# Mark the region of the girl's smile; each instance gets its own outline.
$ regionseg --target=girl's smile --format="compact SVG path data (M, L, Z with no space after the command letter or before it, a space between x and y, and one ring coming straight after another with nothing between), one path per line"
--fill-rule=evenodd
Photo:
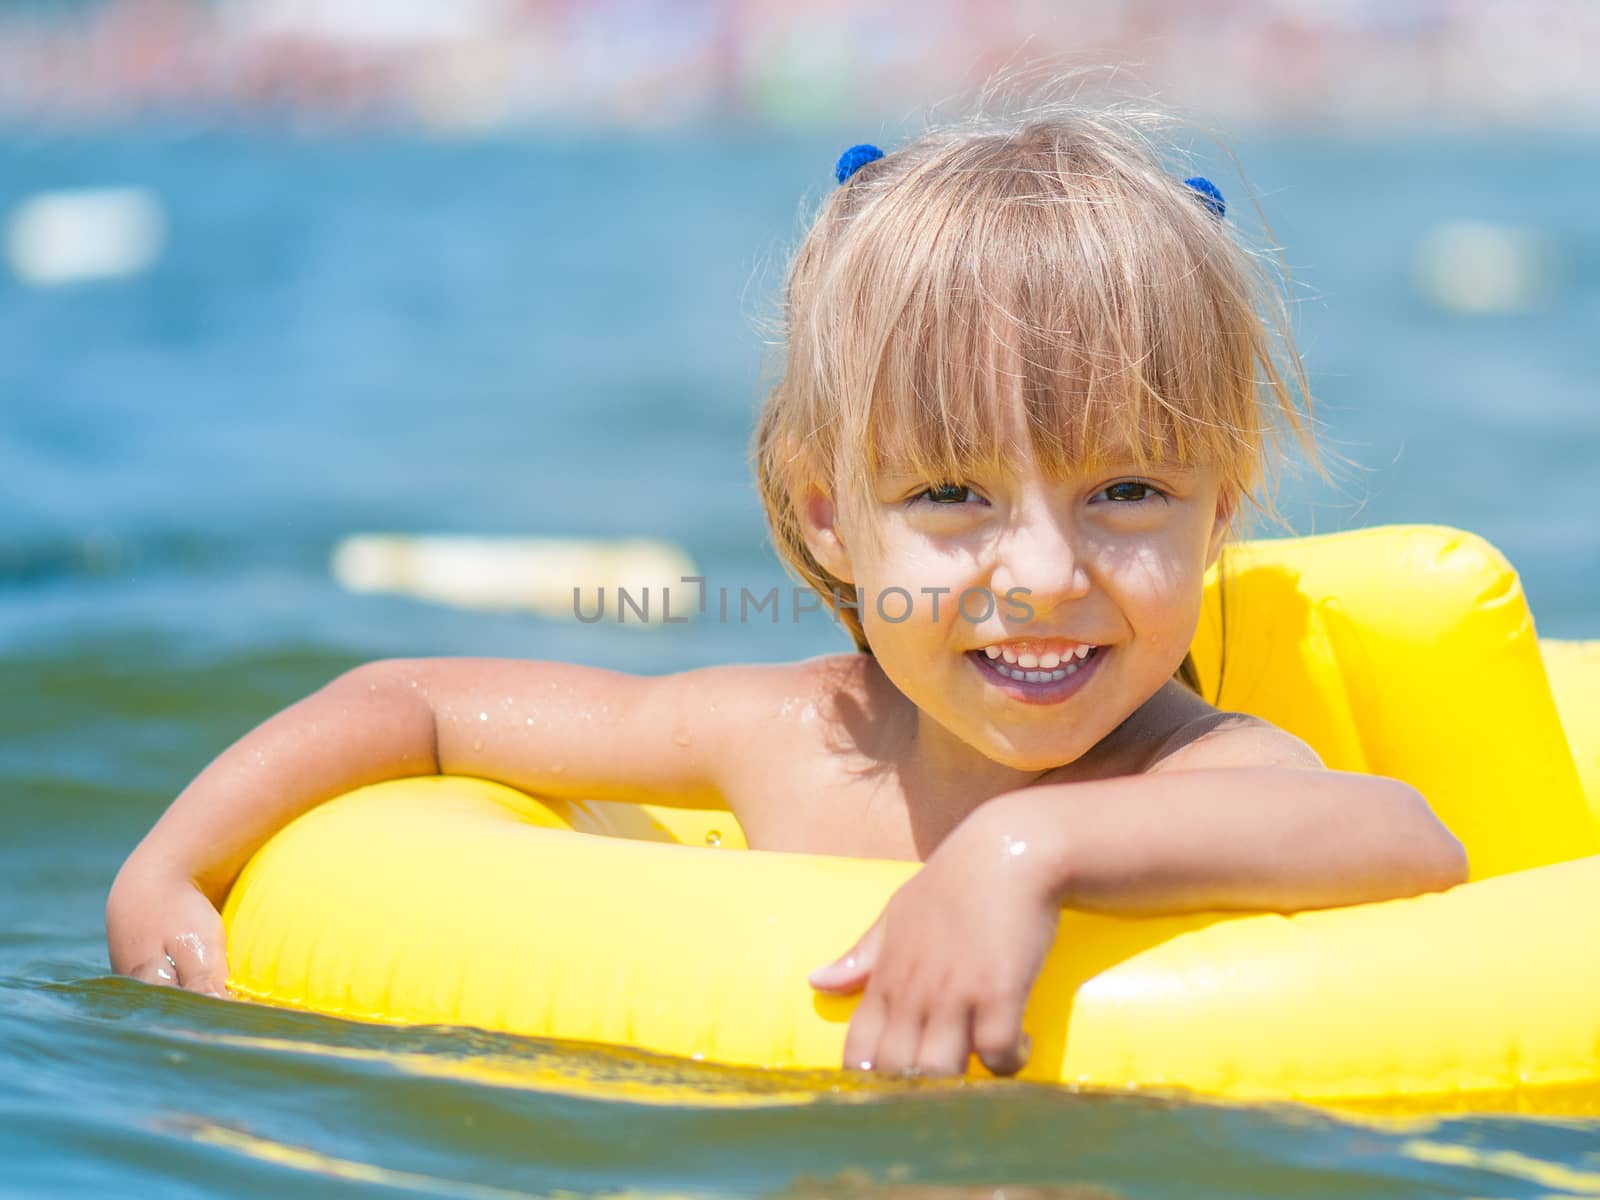
M1003 469L975 472L960 482L933 482L908 470L886 473L837 508L818 491L804 507L813 542L827 568L859 589L861 622L879 667L915 708L917 755L940 773L992 775L996 763L1027 776L1076 762L1157 694L1178 670L1197 626L1204 573L1220 545L1229 513L1219 472L1207 465L1128 461L1075 467L1064 477L1046 477L1026 438L1013 436ZM913 600L886 607L871 601L892 590Z
M1051 705L1061 703L1081 690L1101 660L1102 648L1079 644L1082 654L1063 659L1052 651L1040 658L1028 653L1018 655L1009 651L1003 653L993 645L982 651L969 651L968 656L985 680L1014 699L1026 704Z

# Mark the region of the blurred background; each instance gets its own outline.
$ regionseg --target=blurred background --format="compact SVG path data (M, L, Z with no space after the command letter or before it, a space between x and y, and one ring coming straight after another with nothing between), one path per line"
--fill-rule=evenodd
M0 488L0 646L19 651L154 638L179 656L312 646L350 655L480 652L631 663L639 669L818 652L847 644L831 621L621 628L564 621L551 598L497 615L405 599L392 561L334 568L343 539L359 533L662 539L734 592L780 582L743 457L764 358L759 320L771 316L784 258L845 144L903 139L998 72L1100 64L1119 69L1112 85L1153 96L1230 139L1293 273L1297 330L1321 405L1334 484L1289 481L1284 505L1302 533L1391 520L1452 522L1488 535L1522 568L1543 633L1593 634L1600 595L1600 410L1592 377L1600 240L1592 201L1600 169L1600 4L1564 0L1512 6L1442 1L1281 0L1277 3L881 3L790 5L761 0L328 0L123 1L0 4ZM1234 198L1234 220L1253 220L1228 163L1202 141L1197 164Z
M3 0L0 14L0 827L0 1143L20 1178L59 1184L70 1151L87 1195L182 1174L204 1193L243 1161L151 1120L176 1077L189 1106L281 1142L457 1179L601 1190L650 1181L648 1166L619 1176L512 1132L498 1158L446 1120L425 1135L382 1124L377 1077L290 1070L305 1104L267 1106L245 1086L261 1049L188 1057L197 1030L251 1032L253 1019L104 978L103 897L117 866L173 795L235 737L357 661L384 655L476 654L560 658L648 672L849 649L829 619L579 624L547 585L552 563L635 564L669 582L689 566L730 591L783 585L744 457L784 255L852 142L896 143L1000 71L1042 61L1127 68L1117 81L1227 134L1293 273L1296 329L1321 407L1334 481L1288 480L1282 506L1301 533L1387 522L1445 522L1486 534L1522 572L1541 634L1600 637L1600 400L1594 379L1600 298L1600 4L1589 0L1133 0L1055 4L1026 0L779 3L775 0ZM1288 1194L1300 1163L1336 1163L1349 1148L1316 1122L1249 1124L1222 1151L1269 1195ZM1201 1128L1137 1108L1117 1110L1133 1144L1194 1144L1157 1164L1183 1196L1220 1152ZM900 1113L870 1147L812 1128L819 1160L861 1166L939 1147ZM717 1153L763 1187L785 1187L799 1168L762 1143L730 1138ZM1233 167L1202 140L1196 165L1252 220ZM522 1103L478 1088L452 1101L486 1128ZM224 1190L273 1194L285 1176L258 1166ZM1351 1194L1387 1196L1385 1161L1367 1163ZM1472 1137L1534 1153L1523 1135L1474 1129ZM312 1019L296 1035L339 1042L338 1024ZM1541 1152L1575 1164L1578 1150L1554 1140ZM511 545L421 539L561 539Z

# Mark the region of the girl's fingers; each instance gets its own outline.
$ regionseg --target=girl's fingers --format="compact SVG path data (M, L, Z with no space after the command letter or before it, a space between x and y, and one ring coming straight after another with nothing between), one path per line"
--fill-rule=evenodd
M923 1074L957 1076L965 1074L971 1047L972 1009L967 1004L961 1004L941 1009L930 1016L923 1029L921 1042L916 1053L916 1065Z
M179 986L178 969L173 959L164 950L155 956L142 961L126 973L131 977L143 982L159 986Z
M813 970L808 977L809 984L817 990L846 993L858 990L866 984L876 964L885 918L882 914L845 954L833 962Z
M874 1070L877 1065L876 1058L885 1014L880 994L870 990L857 1007L849 1024L843 1056L843 1067L850 1070Z
M226 933L222 917L208 897L190 880L156 872L145 874L131 873L126 865L113 885L107 901L107 940L112 969L156 986L172 986L227 999Z
M886 1009L873 1066L875 1071L891 1074L907 1071L917 1066L917 1050L922 1039L925 1016L921 1007L911 1003L902 1002L891 1009Z
M979 1009L973 1018L973 1048L987 1069L996 1075L1015 1075L1025 1066L1031 1049L1031 1041L1022 1029L1022 1020L1026 999L1024 995L993 1002Z
M834 993L847 993L860 990L870 976L870 966L853 949L838 960L813 970L808 976L808 981L815 990Z
M176 966L178 984L185 989L219 997L226 997L227 964L220 936L208 941L196 932L187 932L167 940L167 955Z

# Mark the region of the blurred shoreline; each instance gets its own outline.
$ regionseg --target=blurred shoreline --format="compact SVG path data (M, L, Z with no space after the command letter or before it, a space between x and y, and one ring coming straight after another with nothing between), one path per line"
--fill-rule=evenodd
M815 127L904 121L932 106L961 99L998 70L1031 71L1041 63L1128 66L1121 84L1230 126L1365 130L1508 127L1600 130L1600 6L1581 0L1540 0L1514 5L1452 0L1128 0L1055 7L1032 0L888 0L796 6L765 0L94 0L36 3L0 7L0 123L53 128L96 127L165 116L223 124L413 129L460 137L549 124L654 129L709 121Z

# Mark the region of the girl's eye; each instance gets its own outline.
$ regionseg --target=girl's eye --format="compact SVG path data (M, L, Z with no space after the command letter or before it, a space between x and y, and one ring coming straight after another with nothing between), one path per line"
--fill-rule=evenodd
M971 488L953 483L943 483L928 488L916 495L912 500L919 500L926 496L932 503L944 506L959 506L972 496Z
M1099 494L1114 502L1135 503L1163 495L1154 486L1140 481L1128 480L1115 483L1103 489Z

